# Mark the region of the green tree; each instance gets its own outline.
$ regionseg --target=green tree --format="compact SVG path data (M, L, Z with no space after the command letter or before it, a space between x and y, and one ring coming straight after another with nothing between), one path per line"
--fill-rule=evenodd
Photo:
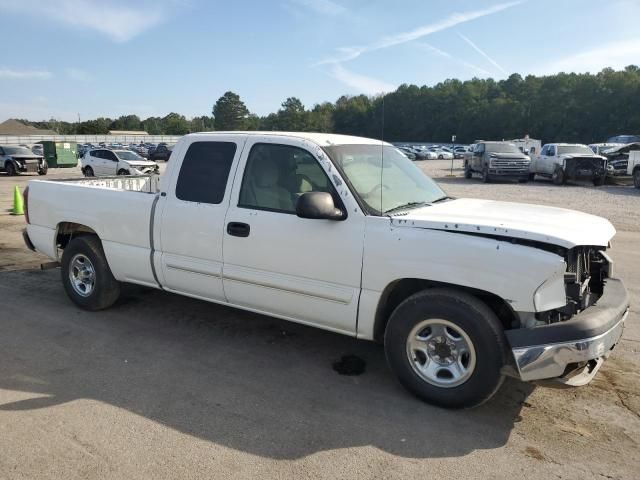
M212 112L214 119L214 125L216 130L224 130L228 131L239 130L243 130L247 128L247 120L249 115L249 111L238 95L233 92L229 91L217 100L213 107Z
M172 135L183 135L189 133L189 123L184 116L173 112L162 118L163 129L163 134Z

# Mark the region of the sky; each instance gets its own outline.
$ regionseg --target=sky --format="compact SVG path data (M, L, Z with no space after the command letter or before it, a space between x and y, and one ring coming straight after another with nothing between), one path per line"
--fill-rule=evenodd
M134 113L143 118L177 112L189 117L211 114L212 105L228 89L238 93L252 112L263 115L277 110L287 97L296 96L309 108L322 101L334 101L342 95L378 94L394 90L399 84L434 85L448 78L506 78L512 73L544 75L562 71L597 72L606 67L621 68L630 64L640 64L640 0L199 0L0 0L2 39L0 50L0 122L7 118L50 119L72 121Z

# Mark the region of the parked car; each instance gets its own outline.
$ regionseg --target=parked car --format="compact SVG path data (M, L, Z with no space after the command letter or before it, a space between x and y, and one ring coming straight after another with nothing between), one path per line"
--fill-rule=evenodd
M627 168L627 174L632 176L635 188L640 189L640 150L629 151L629 154Z
M127 150L93 149L86 153L82 160L82 165L81 170L86 177L101 176L132 175L138 175L159 174L159 165L152 161L145 160L134 152Z
M436 149L438 150L432 150L432 151L436 156L437 159L442 159L449 160L454 158L454 154L449 151L441 149Z
M519 148L514 144L505 142L488 142L482 141L473 145L473 150L465 153L464 158L464 176L468 179L472 178L474 173L480 173L483 183L487 183L498 178L505 179L516 179L521 182L527 182L529 178L530 157L521 152Z
M606 143L616 143L627 144L636 142L640 142L640 135L616 135L618 136L614 136L607 139Z
M0 145L0 172L5 172L8 176L13 176L29 172L37 173L40 175L46 175L48 170L48 166L43 156L33 153L29 148L21 146Z
M605 157L595 154L587 145L579 144L553 143L544 145L539 155L533 157L531 164L531 173L532 177L536 174L551 178L556 185L563 185L567 179L590 179L595 186L604 185L607 167L607 161Z
M458 146L460 147L455 147L453 152L454 154L454 158L458 159L462 159L464 158L464 154L468 151L467 147L466 147Z
M410 149L406 147L398 147L398 150L408 158L411 160L416 160L416 154Z
M383 343L391 369L403 385L421 399L446 407L466 407L480 404L493 396L508 374L526 381L553 378L567 386L588 384L621 337L630 302L624 284L615 277L607 250L616 229L606 219L565 209L476 199L453 199L392 145L371 139L319 133L212 133L182 136L165 176L123 177L119 183L93 179L30 181L26 193L26 245L61 263L61 277L67 295L78 307L91 311L105 309L117 302L123 282L140 284Z
M607 175L616 176L626 175L630 153L634 151L640 150L640 142L634 142L636 143L625 144L612 148L607 149L600 154L607 158Z
M154 161L161 160L168 161L171 155L173 147L169 146L165 144L160 144L148 154L149 159Z

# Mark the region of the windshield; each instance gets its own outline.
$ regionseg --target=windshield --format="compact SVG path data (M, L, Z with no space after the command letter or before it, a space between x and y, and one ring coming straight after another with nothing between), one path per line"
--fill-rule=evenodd
M593 155L593 151L585 145L574 145L570 146L558 146L558 155L569 154L574 154Z
M512 153L519 154L523 153L513 144L505 143L486 143L486 151L492 153L490 152L499 153Z
M409 205L409 208L432 202L447 197L445 193L433 180L428 177L407 158L391 146L367 145L338 145L324 148L335 163L342 171L360 199L366 204L373 213L380 214L404 205Z
M144 160L143 158L138 155L134 152L130 151L116 151L118 152L114 152L120 159L125 160Z
M5 155L33 155L33 152L27 148L23 147L3 147L3 149L5 153Z

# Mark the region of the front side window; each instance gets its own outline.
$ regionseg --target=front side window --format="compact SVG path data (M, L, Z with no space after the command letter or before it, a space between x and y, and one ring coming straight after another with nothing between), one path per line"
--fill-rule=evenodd
M136 152L130 151L119 151L115 154L122 160L129 160L131 161L142 160L144 159L135 153Z
M420 206L446 198L446 194L432 179L428 177L406 157L398 153L394 147L381 145L362 144L338 145L324 148L335 164L339 167L359 198L368 208L371 213L378 215L387 213L399 208L410 208Z
M554 156L557 154L555 153L556 149L555 146L549 146L548 152L548 156Z
M332 193L332 187L327 176L313 156L306 150L292 146L276 144L257 144L252 147L247 161L239 198L238 207L290 213L295 213L297 199L303 194L309 192L325 192Z
M231 167L237 147L236 143L231 142L203 141L193 143L189 146L181 166L176 186L176 197L184 201L212 204L220 204L223 200Z

